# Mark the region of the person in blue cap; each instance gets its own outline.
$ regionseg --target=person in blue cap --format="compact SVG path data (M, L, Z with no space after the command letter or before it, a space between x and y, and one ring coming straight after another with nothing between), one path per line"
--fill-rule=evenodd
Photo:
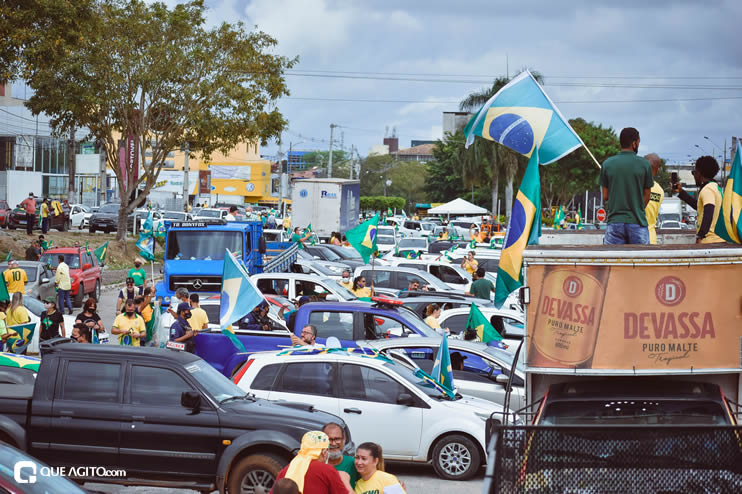
M258 305L249 313L239 321L239 329L272 331L272 326L271 321L267 315L269 310L269 306L268 302L264 301Z
M169 340L171 341L185 344L185 350L188 352L193 353L195 348L195 337L198 333L198 331L191 328L187 320L191 317L191 308L189 304L190 303L182 302L177 306L177 317L171 326Z

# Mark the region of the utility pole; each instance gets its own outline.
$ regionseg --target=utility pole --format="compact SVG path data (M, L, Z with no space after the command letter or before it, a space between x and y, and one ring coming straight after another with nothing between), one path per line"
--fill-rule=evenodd
M332 178L332 174L333 152L333 132L336 125L331 123L330 126L330 133L329 154L328 169L327 174L328 178Z
M349 180L353 180L354 169L355 163L353 151L354 151L354 147L352 144L351 148L350 157L350 163Z
M76 163L75 154L76 149L75 142L75 127L71 126L69 133L69 137L67 154L68 166L68 200L71 204L75 204L75 174Z
M184 202L184 211L186 212L188 211L189 191L189 144L190 143L186 142L185 147L184 172L183 192Z
M100 151L99 176L98 199L97 205L100 206L106 202L107 197L107 154L105 140L100 140L99 145Z
M282 133L279 137L278 146L278 153L279 175L279 199L278 208L280 212L282 209L284 198L284 190L283 186L284 172L282 147ZM288 157L287 159L287 167L288 165Z

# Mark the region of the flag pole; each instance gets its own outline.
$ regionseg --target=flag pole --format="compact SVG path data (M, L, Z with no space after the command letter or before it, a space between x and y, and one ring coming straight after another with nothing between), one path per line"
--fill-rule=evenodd
M601 170L601 166L600 164L589 149L585 144L586 143L582 142L584 148L595 163L599 170L600 168Z

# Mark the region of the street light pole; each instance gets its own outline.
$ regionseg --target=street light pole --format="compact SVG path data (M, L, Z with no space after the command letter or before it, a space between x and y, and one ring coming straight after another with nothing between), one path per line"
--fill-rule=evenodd
M330 123L330 134L329 153L328 170L327 174L328 178L332 178L333 151L333 133L334 129L337 125Z

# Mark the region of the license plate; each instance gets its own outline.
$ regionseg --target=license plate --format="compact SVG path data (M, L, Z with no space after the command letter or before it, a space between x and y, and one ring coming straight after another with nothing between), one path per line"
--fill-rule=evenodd
M174 349L175 350L184 351L185 349L185 345L184 343L169 341L166 344L166 348Z

